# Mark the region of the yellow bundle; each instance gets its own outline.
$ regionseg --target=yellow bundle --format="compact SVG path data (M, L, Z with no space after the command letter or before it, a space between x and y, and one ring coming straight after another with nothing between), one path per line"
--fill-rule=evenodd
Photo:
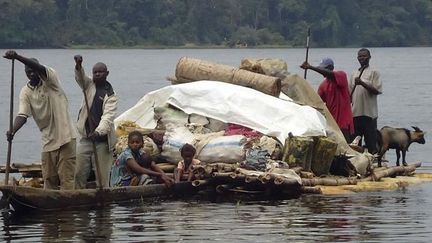
M130 121L121 121L117 127L116 130L116 134L117 138L119 138L126 135L126 137L129 133L126 128L139 128L141 127L134 122Z
M128 121L123 121L116 127L117 142L115 146L115 154L119 155L121 153L128 147L128 136L130 131L143 129L134 122ZM157 155L160 153L159 149L152 139L144 134L143 138L144 142L143 147L144 151L152 156ZM136 129L131 129L131 128L135 128Z

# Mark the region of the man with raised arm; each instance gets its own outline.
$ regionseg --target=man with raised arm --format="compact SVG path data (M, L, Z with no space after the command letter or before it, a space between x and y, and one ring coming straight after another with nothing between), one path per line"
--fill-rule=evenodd
M25 72L29 81L21 90L19 98L19 110L15 119L12 133L7 132L7 137L8 141L12 140L15 134L26 122L28 117L33 117L42 134L42 172L45 189L74 189L74 177L76 154L76 135L69 116L68 109L68 101L64 92L60 84L60 81L54 69L40 64L37 59L24 57L12 50L5 52L4 58L17 60L25 65Z
M301 65L301 68L306 69L310 69L319 73L325 77L318 89L318 94L324 102L337 123L347 142L351 142L351 136L354 131L353 118L351 109L350 98L348 87L347 75L344 71L334 70L334 63L332 59L328 58L324 58L317 67L313 66L306 62Z
M114 125L114 120L117 109L117 103L118 99L111 85L106 79L109 73L106 64L99 62L94 65L92 71L92 78L86 76L82 66L83 58L79 55L74 56L75 64L75 80L84 92L86 97L81 107L77 123L77 128L81 137L77 147L77 162L75 176L76 188L80 189L85 188L91 169L95 172L97 185L99 186L99 179L104 187L108 187L110 175L111 167L114 161L113 152L116 141ZM95 143L96 150L98 161L95 160L93 145ZM95 171L97 161L99 163L99 174ZM97 177L100 173L100 179Z

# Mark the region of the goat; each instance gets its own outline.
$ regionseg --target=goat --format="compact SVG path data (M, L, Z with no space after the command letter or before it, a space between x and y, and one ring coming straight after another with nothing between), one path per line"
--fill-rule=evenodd
M404 128L395 128L384 126L378 132L377 140L378 152L378 166L381 167L381 162L382 158L388 149L396 149L396 154L397 158L396 165L400 166L399 159L400 161L400 153L402 150L402 162L403 166L407 166L405 157L409 147L411 143L416 142L420 144L425 144L424 132L417 127L413 126L414 132Z

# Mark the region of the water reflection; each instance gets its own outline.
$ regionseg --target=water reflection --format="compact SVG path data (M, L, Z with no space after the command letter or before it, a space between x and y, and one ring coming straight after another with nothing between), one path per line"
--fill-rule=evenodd
M342 196L333 196L311 195L291 200L269 202L265 201L244 201L217 203L200 200L166 201L137 201L113 205L100 209L75 210L47 213L37 213L23 216L6 214L2 216L3 226L0 240L7 241L23 240L38 241L94 241L99 242L116 241L200 241L270 242L281 241L321 242L356 242L360 241L373 242L387 242L396 240L400 242L423 241L432 234L431 210L426 206L419 210L418 205L428 205L432 200L426 195L432 191L430 184L425 184L407 189L389 192L380 192L360 193Z
M111 215L112 211L110 206L108 208L100 210L94 210L89 212L81 211L76 211L71 214L70 220L73 220L73 226L71 230L72 232L76 232L76 237L81 240L85 241L90 239L95 241L106 242L110 240L112 235L113 224L111 219ZM66 223L66 227L69 225Z
M29 239L46 242L74 240L79 241L90 241L106 242L111 239L113 226L111 218L111 207L105 207L104 209L98 210L63 211L59 212L37 212L25 215L23 214L16 214L12 211L4 209L2 212L3 224L2 240L8 241L13 241L23 239Z

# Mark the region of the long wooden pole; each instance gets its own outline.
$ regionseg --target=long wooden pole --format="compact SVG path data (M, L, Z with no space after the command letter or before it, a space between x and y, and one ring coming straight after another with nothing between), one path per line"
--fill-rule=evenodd
M306 54L305 61L308 62L309 45L310 35L310 28L308 28L308 32L306 42ZM304 72L304 79L306 79L307 75L307 69L305 69Z
M12 134L13 132L13 117L14 97L14 59L12 59L11 70L11 79L10 98L10 104L9 123L9 133ZM8 185L9 181L9 175L11 159L12 145L12 140L10 140L10 142L8 138L8 144L7 158L5 172L5 185Z
M95 159L96 173L97 180L99 185L99 189L103 189L103 185L102 184L100 166L97 152L96 145L96 144L94 140L92 140L92 145ZM95 125L93 119L91 119L90 108L89 106L87 97L84 89L82 89L85 101L87 111L88 115L89 125L90 128L95 128L96 124Z

